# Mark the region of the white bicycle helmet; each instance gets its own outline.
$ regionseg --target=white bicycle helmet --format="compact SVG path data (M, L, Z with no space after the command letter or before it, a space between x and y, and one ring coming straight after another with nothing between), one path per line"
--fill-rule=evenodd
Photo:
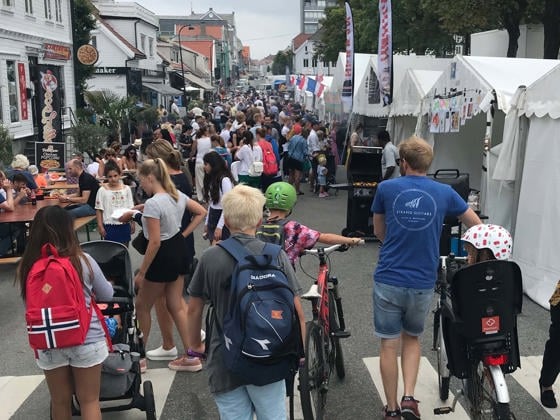
M497 260L506 260L510 258L512 250L512 245L513 241L510 233L504 228L502 226L490 224L480 224L470 228L462 235L462 240L469 243L477 249L489 248Z

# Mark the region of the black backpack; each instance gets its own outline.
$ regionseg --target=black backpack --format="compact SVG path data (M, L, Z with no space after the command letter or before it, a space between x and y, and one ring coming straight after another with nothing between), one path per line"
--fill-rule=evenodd
M228 252L237 262L231 277L229 305L224 319L221 333L223 341L223 356L225 365L232 373L254 385L261 386L292 377L297 369L301 348L301 330L294 303L294 293L289 284L286 275L278 264L278 256L282 250L280 246L267 243L260 255L252 255L241 242L234 238L230 238L217 244Z
M285 237L285 233L284 228L285 224L290 220L287 219L280 219L282 220L267 221L263 222L256 232L256 237L264 242L279 245L284 249Z

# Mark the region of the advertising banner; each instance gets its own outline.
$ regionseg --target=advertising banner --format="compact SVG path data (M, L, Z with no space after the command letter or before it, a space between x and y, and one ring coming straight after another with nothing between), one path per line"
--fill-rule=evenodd
M45 142L62 142L61 117L62 117L60 108L61 102L60 97L61 91L59 85L60 76L59 67L47 65L39 65L38 68L40 75L39 92L38 96L40 115L40 122L39 126L40 132L40 138Z
M29 116L28 109L27 85L26 78L25 63L18 63L18 73L19 89L21 116L21 120L27 120Z
M65 143L35 142L35 153L37 166L40 172L46 172L49 170L65 167Z
M392 13L391 0L379 0L379 10L380 20L378 44L378 74L383 104L388 106L392 101L392 17Z
M345 5L346 11L346 56L345 73L341 96L344 112L348 113L352 110L353 90L354 44L353 24L352 13L350 6L346 1Z

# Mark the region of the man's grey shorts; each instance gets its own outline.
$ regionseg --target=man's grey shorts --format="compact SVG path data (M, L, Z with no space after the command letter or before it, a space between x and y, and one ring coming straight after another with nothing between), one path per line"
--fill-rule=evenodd
M400 337L402 331L411 336L420 336L424 329L425 319L429 311L434 293L433 289L416 289L400 287L377 282L375 282L373 296L373 312L375 333L378 337L391 339Z
M78 368L90 368L103 362L108 355L108 350L107 343L105 340L94 343L65 348L45 350L39 350L38 353L37 365L44 370L51 370L65 366L70 366Z

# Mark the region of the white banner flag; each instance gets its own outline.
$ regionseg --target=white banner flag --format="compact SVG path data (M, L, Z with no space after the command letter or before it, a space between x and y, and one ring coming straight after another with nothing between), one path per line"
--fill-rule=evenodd
M389 105L392 101L392 90L391 86L392 82L392 13L391 0L379 0L379 10L380 20L378 46L378 68L377 70L381 93L384 105Z
M353 25L352 12L349 4L346 1L345 5L346 11L346 56L345 73L341 96L343 107L343 112L347 113L351 112L353 97L353 78L354 56L354 42Z

